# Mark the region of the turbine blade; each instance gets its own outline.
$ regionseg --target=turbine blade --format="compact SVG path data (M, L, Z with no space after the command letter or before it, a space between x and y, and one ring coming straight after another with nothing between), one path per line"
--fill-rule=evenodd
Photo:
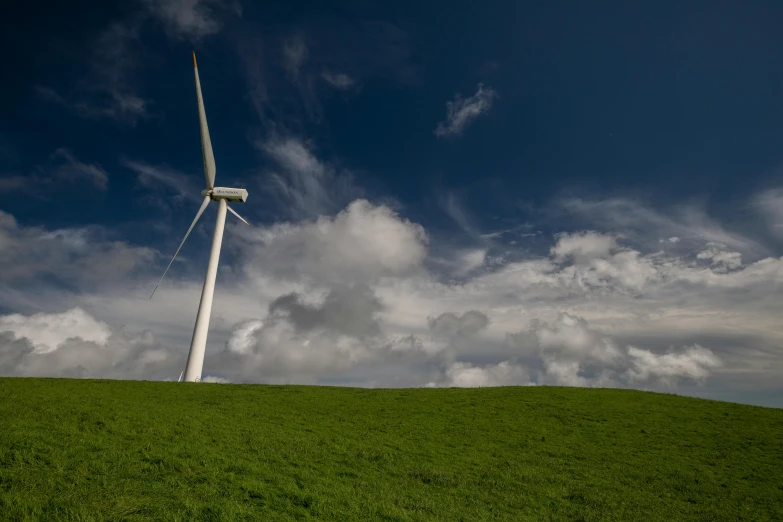
M249 222L247 221L243 218L235 211L229 206L227 204L227 209L236 216L236 217L249 226L250 226Z
M179 378L178 382L182 382L182 380L184 373L184 369L181 373L180 377Z
M162 281L184 243L190 233L194 227L210 201L210 197L206 196L204 199L202 204L192 223L186 233L183 239L173 257L152 293L150 299L152 298L159 285Z
M216 171L216 166L211 143L200 84L195 53L193 51L194 71L197 94L202 150L202 155L207 189L213 189Z

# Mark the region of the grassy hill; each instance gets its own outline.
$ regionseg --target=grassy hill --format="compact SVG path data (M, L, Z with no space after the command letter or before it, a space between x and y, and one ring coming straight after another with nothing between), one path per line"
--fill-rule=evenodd
M202 384L90 380L4 378L0 380L0 520L199 520L400 520L536 520L783 520L783 410L626 390L544 387L378 390L324 387Z

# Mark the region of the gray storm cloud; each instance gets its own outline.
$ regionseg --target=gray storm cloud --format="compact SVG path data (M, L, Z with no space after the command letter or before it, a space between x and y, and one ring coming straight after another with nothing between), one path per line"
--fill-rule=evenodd
M381 331L376 315L383 309L383 305L368 285L359 284L357 285L341 285L331 290L320 305L309 305L301 301L301 296L295 293L285 295L275 299L269 307L270 315L284 314L294 327L301 332L322 328L360 339L379 335Z
M437 317L428 319L428 323L431 330L437 335L443 335L449 337L466 337L474 335L486 328L489 324L489 320L486 314L476 310L472 310L459 315L449 312L444 313Z

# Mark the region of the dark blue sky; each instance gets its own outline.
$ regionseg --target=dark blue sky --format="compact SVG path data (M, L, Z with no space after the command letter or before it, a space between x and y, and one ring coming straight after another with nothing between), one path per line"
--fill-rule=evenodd
M704 196L722 214L736 199L778 181L783 151L783 5L778 2L655 2L631 6L623 2L604 3L599 7L562 2L394 3L393 7L357 1L241 5L241 17L234 5L212 6L211 16L220 23L220 31L201 35L175 33L143 3L19 4L2 21L4 75L0 127L0 175L5 177L43 175L56 167L53 151L66 147L80 162L99 165L110 176L106 192L75 184L46 189L61 195L42 205L6 198L3 207L27 224L131 223L161 211L136 198L146 192L122 160L164 165L193 177L195 190L202 178L190 49L197 52L220 183L243 182L252 192L244 211L250 219L271 222L281 214L258 190L270 160L253 145L275 134L305 140L318 158L350 171L370 198L396 198L410 217L436 228L451 224L437 203L444 192L456 194L484 228L497 216L526 221L525 211L565 192L635 195L666 203ZM457 139L438 139L432 131L445 116L445 103L457 93L473 96L480 81L498 93L492 109L473 121ZM291 83L282 50L292 38L303 42L309 52L301 73L311 82L302 90ZM145 101L143 116L113 112L112 89ZM324 69L349 75L360 87L346 93L329 87L318 77ZM266 99L262 115L257 102L262 91ZM118 23L126 37L111 33Z

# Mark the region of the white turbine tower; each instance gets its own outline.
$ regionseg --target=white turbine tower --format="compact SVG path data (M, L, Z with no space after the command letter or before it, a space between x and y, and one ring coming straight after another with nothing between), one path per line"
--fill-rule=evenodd
M217 201L219 206L207 270L192 338L186 367L183 373L185 382L199 382L201 378L218 264L223 235L227 209L243 222L250 224L226 204L228 201L245 202L249 193L244 189L214 187L216 168L207 123L197 67L195 52L193 52L193 60L198 106L203 161L206 184L206 189L200 193L205 197L193 221L173 257L151 295L151 299L186 240L210 201ZM183 380L182 373L179 382Z

